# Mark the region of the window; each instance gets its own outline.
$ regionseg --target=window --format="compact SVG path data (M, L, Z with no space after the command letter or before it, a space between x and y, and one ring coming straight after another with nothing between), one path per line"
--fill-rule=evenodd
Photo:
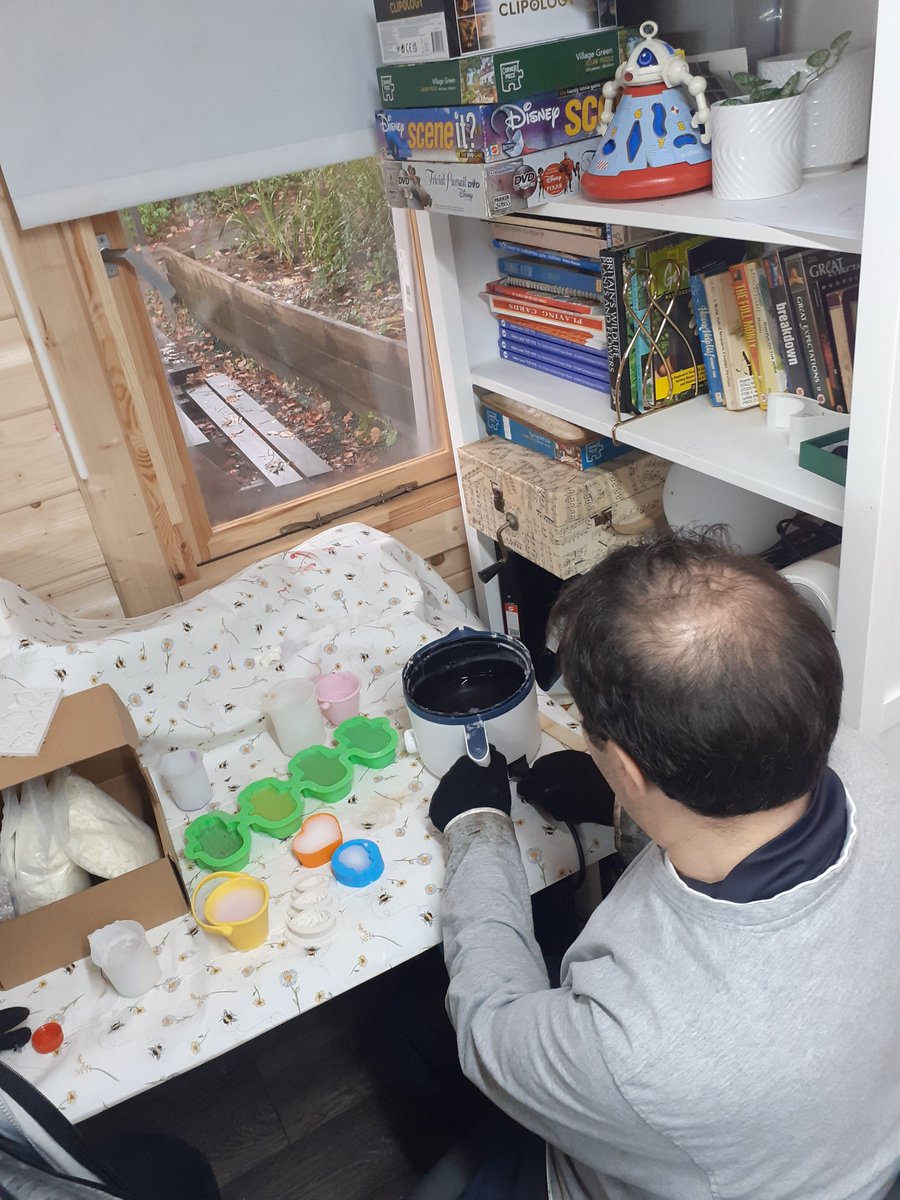
M130 240L173 289L171 296L142 277L142 295L169 384L173 406L212 529L210 557L217 553L217 533L229 529L228 549L266 539L291 525L293 515L338 513L376 501L380 494L450 476L453 470L425 322L415 232L409 215L386 208L378 160L362 159L129 209L120 214Z

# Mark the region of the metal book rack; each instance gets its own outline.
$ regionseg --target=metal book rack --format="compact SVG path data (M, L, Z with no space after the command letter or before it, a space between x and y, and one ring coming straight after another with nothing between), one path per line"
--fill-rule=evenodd
M617 442L617 430L622 425L691 399L700 394L699 367L691 340L672 315L679 288L663 289L652 270L645 268L626 270L622 283L625 309L634 331L621 357L616 377L612 382L612 401L616 416L612 431L613 442ZM666 345L673 336L679 338L686 347L690 358L694 381L690 394L674 400L674 377ZM623 414L621 404L622 379L631 369L631 360L636 356L638 343L642 336L649 349L636 392L632 389L632 407L639 411ZM641 313L636 311L632 298L632 282L639 281L647 302L646 309ZM667 380L667 397L657 400L655 382L658 370L664 372Z

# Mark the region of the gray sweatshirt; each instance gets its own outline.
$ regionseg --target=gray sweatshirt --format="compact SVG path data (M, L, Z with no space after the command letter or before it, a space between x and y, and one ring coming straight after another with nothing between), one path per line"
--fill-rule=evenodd
M848 793L848 833L840 859L824 873L771 899L740 904L713 899L687 887L655 844L643 851L589 921L563 962L562 986L552 991L532 930L529 894L512 823L500 813L461 817L448 831L449 853L442 918L446 962L451 979L447 1001L464 1071L501 1109L548 1141L548 1195L559 1200L882 1200L900 1169L900 790L878 750L859 735L843 731L830 758Z

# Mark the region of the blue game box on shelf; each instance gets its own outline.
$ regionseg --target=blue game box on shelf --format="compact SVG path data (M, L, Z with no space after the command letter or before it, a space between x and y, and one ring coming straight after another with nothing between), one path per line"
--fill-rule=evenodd
M579 427L552 417L531 407L493 393L488 393L481 397L482 413L487 433L526 447L544 456L581 470L586 470L606 463L629 451L629 446L615 444L610 438L590 434Z

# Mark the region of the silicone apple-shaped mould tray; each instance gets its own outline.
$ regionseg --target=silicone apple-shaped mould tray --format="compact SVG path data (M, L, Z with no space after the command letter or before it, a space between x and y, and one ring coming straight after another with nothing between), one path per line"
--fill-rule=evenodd
M339 725L334 732L335 740L351 762L370 768L382 768L391 764L397 755L398 735L386 717L371 718L364 716L351 717Z
M212 811L203 814L191 822L185 830L185 857L210 871L241 871L249 861L251 849L251 835L240 816Z
M354 769L343 750L320 746L312 746L301 751L292 758L289 764L292 780L297 788L303 795L315 798L325 803L333 803L347 796L352 788Z
M291 781L283 781L273 778L263 778L250 784L239 793L237 802L239 813L244 823L251 829L275 838L285 838L295 833L301 826L304 814L304 801L296 784Z

